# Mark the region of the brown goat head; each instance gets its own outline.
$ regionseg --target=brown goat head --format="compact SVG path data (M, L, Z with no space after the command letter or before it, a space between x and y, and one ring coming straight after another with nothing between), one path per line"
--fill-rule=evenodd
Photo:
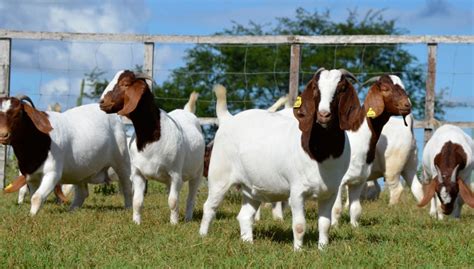
M14 97L4 97L0 99L0 143L5 145L10 144L13 137L17 134L21 134L25 129L25 124L33 124L37 130L45 134L47 134L53 129L46 113L41 111L36 110L33 106Z
M460 194L465 203L474 208L474 196L472 192L461 177L459 177L459 171L466 167L467 156L461 145L448 141L443 146L440 152L434 157L434 164L437 171L437 176L431 179L431 181L425 188L425 195L418 205L420 207L424 206L434 197L435 193L441 201L441 208L444 214L448 215L452 213L457 196Z
M294 114L299 122L299 128L303 133L311 131L313 124L318 124L324 128L331 128L336 127L345 130L349 129L355 119L351 113L360 107L360 103L356 92L349 79L356 81L355 77L345 70L325 70L320 68L306 86L305 90L298 97L294 105Z
M367 83L375 80L375 83L370 87L364 103L364 107L367 117L372 118L376 118L385 113L390 116L394 115L406 117L411 111L411 103L402 83L398 77L393 75L384 75L370 79Z
M105 89L100 101L100 108L107 113L117 113L120 115L126 116L135 110L142 96L149 88L144 79L149 77L138 76L134 73L128 70L117 72L114 78Z

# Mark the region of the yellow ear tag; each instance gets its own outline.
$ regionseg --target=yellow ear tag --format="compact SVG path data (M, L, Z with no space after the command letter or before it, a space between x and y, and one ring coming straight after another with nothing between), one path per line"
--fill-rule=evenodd
M12 189L12 184L10 184L6 187L5 188L4 190L6 191L10 189L11 187Z
M296 99L293 107L295 108L299 108L302 104L302 100L300 96L299 95Z
M376 117L376 113L371 106L370 108L369 106L369 110L368 110L366 115L368 115L366 116L370 118L374 118Z

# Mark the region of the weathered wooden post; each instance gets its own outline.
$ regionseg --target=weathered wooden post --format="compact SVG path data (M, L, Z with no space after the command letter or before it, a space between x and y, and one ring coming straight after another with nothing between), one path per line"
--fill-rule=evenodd
M10 77L11 55L11 39L7 38L0 38L0 97L9 96L10 92ZM5 186L5 178L7 155L7 147L3 145L0 145L0 187L2 190Z
M426 83L425 106L425 119L424 138L424 142L425 146L427 142L431 137L434 129L433 123L434 121L435 101L435 91L436 69L436 65L437 43L428 43L428 66Z
M153 66L154 58L154 42L145 42L144 45L144 66L143 71L148 75L152 77L153 77L153 70L154 64Z
M298 95L299 78L300 62L300 45L298 44L293 44L291 45L290 66L289 88L288 102L292 105L293 105Z
M154 57L154 42L145 42L144 45L144 65L143 69L144 73L152 77L153 77ZM147 193L148 187L148 179L145 184L145 194Z

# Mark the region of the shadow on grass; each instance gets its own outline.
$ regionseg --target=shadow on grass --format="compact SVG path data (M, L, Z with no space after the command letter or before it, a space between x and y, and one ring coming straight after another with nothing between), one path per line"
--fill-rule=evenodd
M218 220L235 219L238 213L231 212L225 211L221 209L222 210L217 210L215 220ZM203 213L202 209L195 209L193 215L193 219L189 222L199 222L200 224L203 214Z
M255 238L267 239L273 242L279 243L283 243L287 244L293 242L293 232L291 227L285 228L280 227L276 226L267 227L263 228L257 227L254 228L254 234ZM318 230L313 229L309 229L304 236L304 244L308 244L317 243L319 237Z

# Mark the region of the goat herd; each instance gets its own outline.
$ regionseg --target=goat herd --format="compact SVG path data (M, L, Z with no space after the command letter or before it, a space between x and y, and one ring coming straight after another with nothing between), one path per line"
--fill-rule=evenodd
M358 80L345 69L326 70L322 67L314 75L292 107L277 112L253 109L232 115L227 111L226 90L221 84L214 87L217 100L216 109L219 125L212 147L206 147L200 125L194 113L197 95L193 94L184 108L167 113L157 107L147 81L152 79L146 75L125 71L118 72L103 92L100 103L80 106L61 113L38 111L28 96L0 98L0 143L13 146L21 174L6 191L14 191L26 183L31 193L31 216L36 215L49 194L61 184L74 184L74 197L70 208L80 208L88 194L87 184L101 182L106 178L108 169L112 168L118 176L126 207L133 206L133 221L140 225L146 180L156 180L165 184L169 192L170 222L175 225L179 219L179 193L184 182L189 184L185 220L192 219L196 196L205 168L208 180L208 197L203 207L203 215L199 233L205 237L218 208L230 186L239 185L244 200L238 217L243 241L253 241L252 227L261 202L288 201L292 214L292 224L295 250L301 249L306 228L304 208L305 199L314 198L318 201L319 249L328 244L328 233L331 225L337 225L342 211L342 193L347 187L351 225L357 227L361 211L361 195L368 181L384 176L390 191L390 203L397 203L401 190L399 176L403 175L421 207L431 201L430 214L439 219L448 214L459 217L463 202L474 208L474 196L469 186L471 172L474 166L473 156L474 146L473 140L458 127L447 125L438 128L426 145L423 154L423 178L419 180L416 175L417 161L410 102L400 78L394 75L384 75L369 80L370 87L362 106L352 83ZM127 139L119 114L132 120L135 132L131 139ZM402 115L402 119L390 117Z

